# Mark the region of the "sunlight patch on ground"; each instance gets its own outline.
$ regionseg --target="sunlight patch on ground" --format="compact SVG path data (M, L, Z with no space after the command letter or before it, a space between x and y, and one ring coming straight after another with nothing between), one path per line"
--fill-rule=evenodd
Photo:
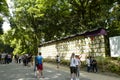
M56 75L51 78L58 78L58 76Z
M57 75L61 76L59 75L62 75L58 73Z
M25 80L23 79L17 79L20 80Z
M46 70L47 72L52 73L54 71L48 70Z
M0 71L1 72L6 72L4 71Z
M48 80L51 79L47 77L43 79Z

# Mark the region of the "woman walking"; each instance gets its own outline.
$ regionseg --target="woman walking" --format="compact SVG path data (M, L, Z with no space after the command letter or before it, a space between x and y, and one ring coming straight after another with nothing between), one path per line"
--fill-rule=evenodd
M76 70L77 72L76 67L76 62L77 64L76 60L75 55L76 54L72 53L70 59L70 70L71 76L71 80L75 80L76 78Z

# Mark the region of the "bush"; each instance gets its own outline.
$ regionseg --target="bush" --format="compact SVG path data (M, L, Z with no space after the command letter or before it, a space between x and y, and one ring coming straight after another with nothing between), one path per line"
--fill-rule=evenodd
M120 57L118 57L117 60L120 61Z
M44 57L44 62L52 63L56 63L56 60L55 59L45 58Z
M61 64L67 66L71 65L70 64L70 61L68 60L61 60Z
M46 58L45 57L44 62L52 63L56 64L56 60L54 59ZM61 60L60 64L67 66L69 66L70 63L69 60L63 60L65 59Z
M115 60L115 59L109 57L105 57L104 59L103 57L101 61L98 61L98 66L101 70L102 72L103 67L105 72L107 71L108 72L113 72L119 74L120 74L119 72L120 68L120 66L118 62L118 59Z

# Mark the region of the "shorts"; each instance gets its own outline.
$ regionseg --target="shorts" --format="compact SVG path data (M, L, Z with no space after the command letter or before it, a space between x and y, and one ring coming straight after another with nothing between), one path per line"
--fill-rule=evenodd
M70 67L70 69L71 75L73 73L77 73L76 67Z
M37 70L43 70L43 66L44 65L41 64L37 65Z

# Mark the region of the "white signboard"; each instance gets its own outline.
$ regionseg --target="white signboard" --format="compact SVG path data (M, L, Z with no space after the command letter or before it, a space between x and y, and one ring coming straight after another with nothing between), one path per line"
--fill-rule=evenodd
M111 57L120 57L120 36L114 36L116 37L111 37L109 38L110 42L110 47Z

